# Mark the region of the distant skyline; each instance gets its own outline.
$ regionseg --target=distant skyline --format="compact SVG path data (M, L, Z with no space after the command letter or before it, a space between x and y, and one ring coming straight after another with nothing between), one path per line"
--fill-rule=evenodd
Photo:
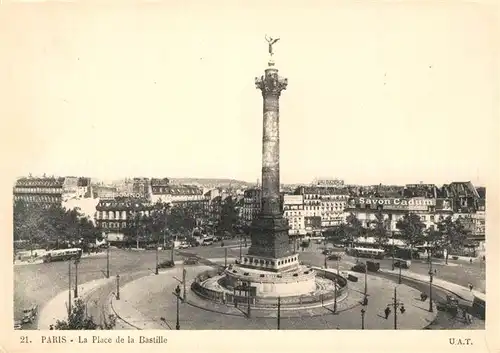
M358 183L349 183L348 181L344 180L346 186L355 185L363 185L370 186L382 184L383 185L390 185L401 186L415 184L433 184L439 187L444 184L449 184L453 182L472 182L475 187L484 187L485 185L475 183L471 180L451 180L440 183L434 183L431 181L419 181L404 183L387 184L379 183L366 183L362 184ZM202 178L194 176L190 177L177 177L167 178L174 182L178 182L180 180L190 180L194 182L194 180L204 181L213 180L219 180L227 182L231 181L237 183L239 182L249 184L257 184L257 180L254 181L238 179L230 179L222 177L218 178L219 177L210 178L212 177ZM136 177L141 178L153 178L143 175L109 179L92 177L86 175L82 177L90 177L93 182L97 182L108 183L117 182ZM300 185L315 184L315 180L313 179L308 182L296 182L280 183L283 185ZM46 174L45 177L49 178L52 177L81 177L74 175L56 175ZM32 178L44 177L44 175L36 175L31 174ZM29 177L29 175L18 176L21 177ZM260 178L258 181L260 187ZM339 178L331 178L335 180ZM324 181L327 178L323 178Z
M277 68L290 81L280 100L281 183L308 183L320 176L330 175L351 184L448 183L452 181L470 181L475 185L485 185L488 178L498 175L497 57L498 36L490 9L465 3L340 3L313 6L307 2L285 7L272 3L254 2L244 8L229 2L220 2L222 7L200 2L194 7L154 3L129 6L48 6L32 8L0 21L0 41L5 43L10 55L0 58L7 87L6 112L11 150L20 155L12 171L17 175L42 174L90 176L107 180L138 176L181 178L228 178L254 182L261 177L262 99L253 79L263 74L268 56L264 34L282 38L275 47Z

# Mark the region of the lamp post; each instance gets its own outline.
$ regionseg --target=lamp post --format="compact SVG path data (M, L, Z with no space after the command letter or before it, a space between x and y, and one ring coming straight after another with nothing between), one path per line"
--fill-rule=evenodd
M68 264L68 322L71 312L71 262L69 259Z
M183 288L183 302L187 301L186 300L186 270L187 269L183 268L183 274L182 278Z
M363 306L366 306L368 304L367 293L367 262L365 262L365 270L364 283L364 291Z
M401 284L402 283L402 279L401 275L402 267L401 263L399 263L399 273L398 280L398 284Z
M395 287L394 290L393 304L394 310L394 328L396 331L397 327L397 287Z
M337 277L334 277L334 305L333 312L336 313L337 311Z
M118 273L116 276L117 289L116 292L116 300L120 300L120 287L119 283L120 277Z
M174 263L174 254L175 242L172 236L171 238L171 261L173 265Z
M433 276L432 261L432 252L430 252L429 271L429 312L433 312L433 308L432 289Z
M225 247L224 250L224 267L227 268L227 247Z
M394 294L393 301L394 317L394 327L395 331L397 328L397 311L398 307L403 315L406 310L404 307L404 304L397 299L397 287L394 287Z
M361 310L361 328L363 331L365 327L364 324L364 319L366 311L363 307Z
M74 298L78 298L78 269L79 259L76 259L74 263L75 265L75 283L74 294Z
M156 245L156 260L155 271L155 275L158 275L159 273L159 237L158 237Z
M106 277L108 278L110 277L109 272L109 244L107 241L107 248L106 252L107 266Z
M392 239L392 248L391 246L392 252L391 250L392 254L392 271L394 271L395 267L394 263L395 263L394 244L394 234L393 232Z
M279 295L278 299L277 318L277 330L280 330L280 319L281 303L281 299Z
M246 290L247 296L247 317L250 318L251 314L251 301L250 282L248 282L244 284L246 284L246 286L247 292Z
M239 261L241 264L242 258L242 236L240 233L239 238Z
M175 290L175 292L177 303L177 307L176 326L176 330L180 330L179 317L179 306L180 294L181 290L179 286L178 284Z

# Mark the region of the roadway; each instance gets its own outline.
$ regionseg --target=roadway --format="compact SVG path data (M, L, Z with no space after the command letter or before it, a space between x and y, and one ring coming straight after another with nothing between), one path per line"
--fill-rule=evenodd
M52 262L54 263L14 266L14 317L19 320L22 315L22 309L36 303L40 308L60 292L68 289L68 262ZM156 257L156 252L152 250L125 250L110 248L110 276L121 275L120 284L122 285L140 276L154 272ZM434 266L437 270L437 277L466 286L469 282L474 284L484 272L476 264L458 264L454 266L438 264ZM82 258L78 267L78 282L82 283L105 277L106 271L106 257L104 253L97 257ZM106 301L108 294L116 289L113 283L93 292L88 298L87 302L89 312L99 323L102 318L102 311L109 312ZM218 243L211 246L185 249L182 253L192 253L204 258L223 258L226 250ZM318 266L324 266L324 257L317 248L316 251L300 251L300 258L303 262ZM239 249L237 241L225 241L228 257L239 257ZM422 261L415 260L412 264L411 271L428 274L428 264ZM346 255L340 263L340 270L348 270L356 260ZM159 251L159 262L172 258L170 250ZM391 259L380 260L382 269L391 267ZM26 330L36 328L36 322L25 326ZM328 267L336 267L336 261L328 261ZM72 264L72 280L74 284L75 266ZM176 254L173 260L179 260L183 258ZM436 289L436 295L439 296L440 290ZM246 253L245 247L242 252Z
M15 319L21 319L23 308L36 304L41 309L44 304L61 292L68 289L68 261L36 264L18 265L14 266L14 295L13 302ZM110 276L118 274L122 277L121 283L126 283L128 279L127 274L141 271L147 273L154 272L156 260L156 250L126 250L110 248L109 256ZM106 277L107 262L105 253L101 253L96 256L82 258L78 266L78 283L83 283ZM204 258L224 257L225 251L218 243L210 246L186 249L185 251L195 253ZM225 241L228 247L227 253L229 257L239 256L239 250L236 241ZM171 250L161 250L159 254L159 262L171 259ZM72 288L74 289L75 273L75 266L71 265ZM102 297L100 289L92 294L92 300ZM27 330L36 328L36 322L24 326ZM184 257L175 254L174 260L180 260ZM94 314L98 314L99 310L94 310Z
M470 283L478 290L484 292L485 280L485 268L484 264L478 261L471 264L464 261L448 259L448 266L443 259L433 259L433 270L436 270L434 277L466 287ZM311 249L307 249L299 252L300 259L305 262L320 266L324 266L324 257L321 253L323 246L316 244L312 244ZM410 271L423 275L428 275L429 271L429 263L425 260L412 260ZM380 269L392 269L392 258L384 258L375 262L380 262ZM354 264L356 260L354 257L343 255L343 261ZM328 267L335 266L335 261L328 261ZM368 259L359 258L364 261Z

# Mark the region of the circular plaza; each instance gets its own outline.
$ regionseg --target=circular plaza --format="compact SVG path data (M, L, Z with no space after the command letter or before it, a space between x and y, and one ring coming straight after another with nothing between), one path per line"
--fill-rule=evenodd
M279 301L273 297L259 297L254 301L248 301L248 297L242 295L242 300L232 300L235 293L230 291L224 281L225 272L208 266L181 266L162 272L158 275L151 274L129 282L120 289L120 300L113 296L109 297L111 310L119 319L121 329L175 329L177 324L182 329L274 329L341 329L393 329L394 321L392 314L389 318L385 319L384 310L393 300L394 287L397 288L398 304L406 307L404 314L397 312L398 329L423 329L434 320L436 313L427 312L426 304L418 301L419 291L406 285L398 285L387 279L369 275L366 284L362 275L356 282L346 281L344 287L332 287L333 279L346 278L351 273L343 272L337 277L334 270L315 269L315 285L314 294L282 297ZM328 297L332 291L337 291L337 297ZM362 306L365 295L368 299L368 305ZM180 280L185 275L185 284ZM200 293L200 288L207 291Z

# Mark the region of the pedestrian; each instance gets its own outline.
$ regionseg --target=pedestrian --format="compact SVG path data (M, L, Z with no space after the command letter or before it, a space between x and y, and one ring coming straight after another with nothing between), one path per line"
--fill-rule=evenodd
M470 283L469 284L469 288L471 292L473 288L473 285Z
M466 309L464 307L463 312L463 317L465 321L468 321L468 313Z
M471 324L472 322L472 317L468 312L466 315L466 320L468 324Z
M385 319L389 319L388 318L391 312L391 310L389 306L388 305L384 311L385 315Z
M437 269L434 269L434 274L437 275Z
M49 327L50 330L54 330L54 326L51 324Z
M470 259L470 263L471 265L473 261L471 257Z

